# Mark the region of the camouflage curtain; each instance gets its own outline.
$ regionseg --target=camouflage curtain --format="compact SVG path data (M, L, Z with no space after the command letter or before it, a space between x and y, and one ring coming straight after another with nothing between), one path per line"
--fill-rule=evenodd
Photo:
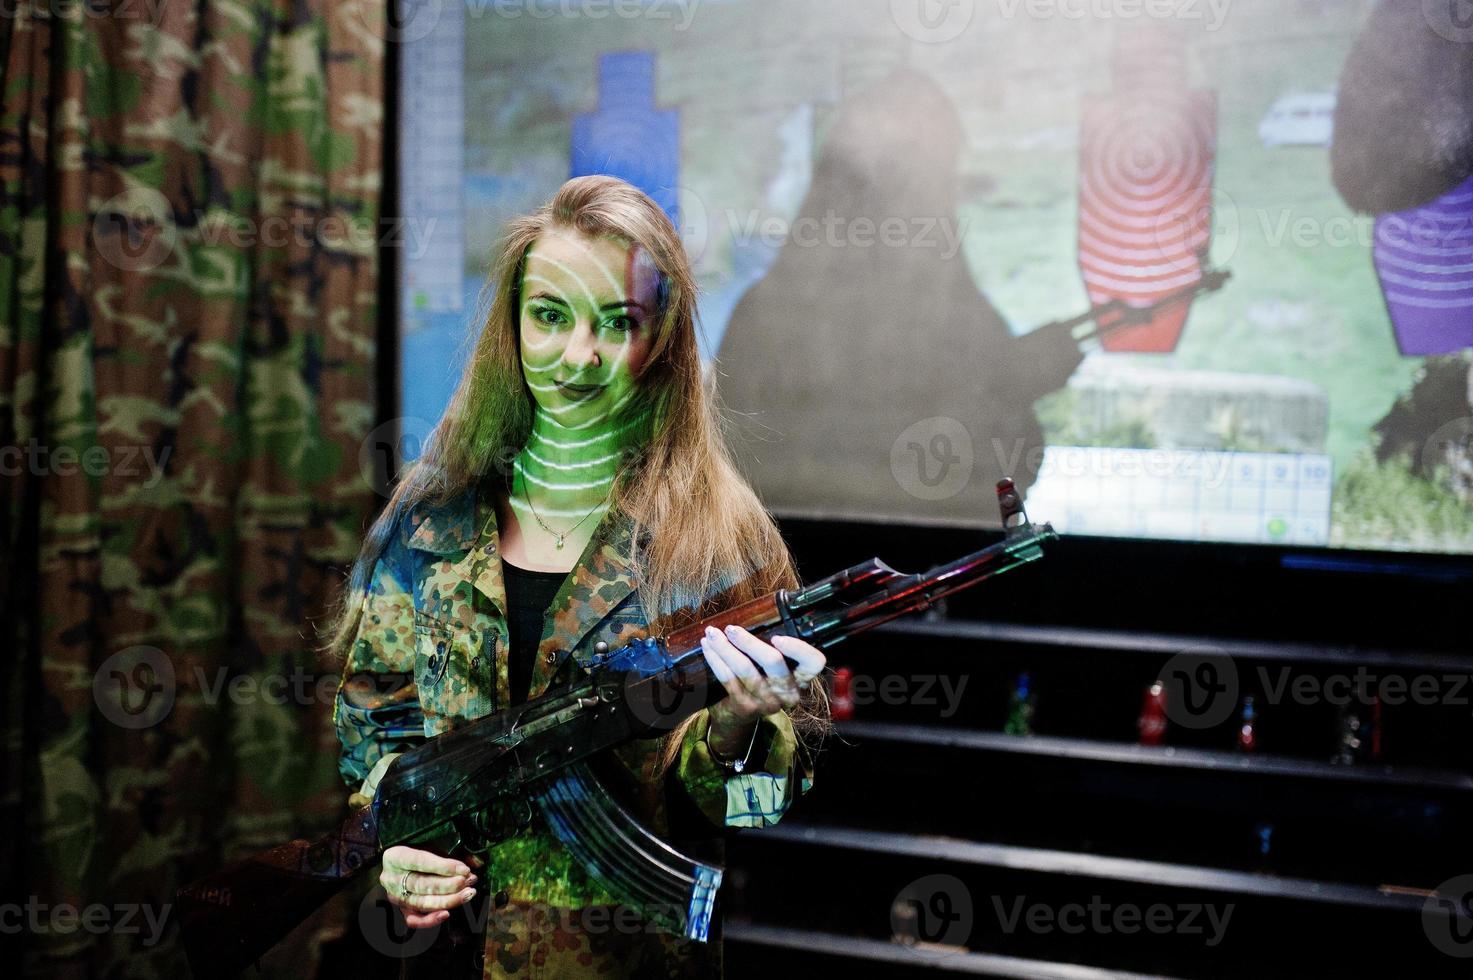
M379 497L361 474L358 448L373 424L384 20L381 5L363 0L4 0L0 16L0 430L3 629L4 823L0 844L8 928L21 921L27 974L45 976L185 976L170 902L179 883L241 852L324 829L343 806L329 716L335 674L315 654L328 603Z

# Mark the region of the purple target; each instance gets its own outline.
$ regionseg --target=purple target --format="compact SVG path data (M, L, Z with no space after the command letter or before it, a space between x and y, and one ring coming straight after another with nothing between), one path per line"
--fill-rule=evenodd
M1431 203L1409 210L1384 214L1376 219L1373 258L1400 353L1409 356L1444 354L1473 345L1473 175L1461 184Z

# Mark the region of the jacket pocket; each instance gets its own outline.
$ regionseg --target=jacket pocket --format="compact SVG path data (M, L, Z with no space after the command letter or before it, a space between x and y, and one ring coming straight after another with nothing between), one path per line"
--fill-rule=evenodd
M415 680L422 702L438 696L448 665L456 645L456 634L460 631L457 627L416 610L414 618L415 664Z
M420 703L425 715L427 735L437 735L463 722L484 716L494 709L495 679L494 666L497 649L494 630L467 628L417 612L415 618L415 672Z

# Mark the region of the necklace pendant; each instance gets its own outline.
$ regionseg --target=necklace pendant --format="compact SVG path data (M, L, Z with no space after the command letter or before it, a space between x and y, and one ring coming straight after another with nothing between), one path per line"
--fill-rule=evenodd
M564 545L564 537L561 533L556 536L556 549L562 549Z

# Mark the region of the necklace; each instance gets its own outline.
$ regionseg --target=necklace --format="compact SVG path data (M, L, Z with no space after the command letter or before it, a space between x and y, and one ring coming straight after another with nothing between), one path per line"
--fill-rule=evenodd
M604 504L612 490L612 484L609 493L576 523L565 531L559 532L548 526L539 515L531 501L527 488L525 475L518 461L516 469L522 480L523 495L528 507L532 512L538 524L548 533L554 535L557 549L563 549L565 536L575 530Z

